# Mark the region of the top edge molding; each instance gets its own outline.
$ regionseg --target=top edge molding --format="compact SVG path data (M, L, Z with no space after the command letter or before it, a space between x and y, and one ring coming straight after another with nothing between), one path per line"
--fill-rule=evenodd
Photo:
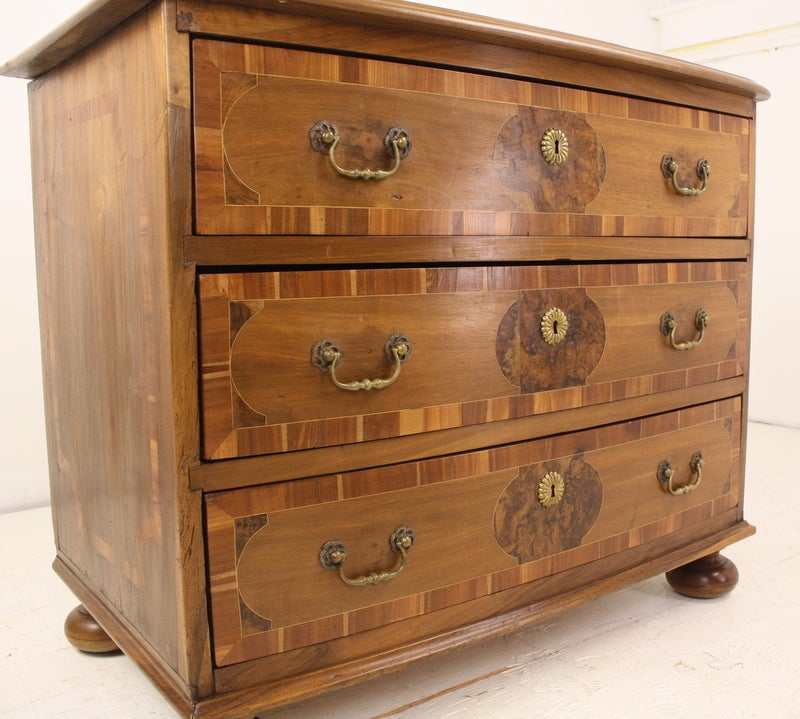
M769 91L757 83L741 77L666 56L632 49L609 43L529 26L514 22L400 0L235 0L205 0L210 3L314 17L436 35L537 52L645 73L734 93L759 101L769 98ZM0 66L0 74L27 79L38 77L76 54L150 4L172 2L176 0L92 0L85 7L19 55Z

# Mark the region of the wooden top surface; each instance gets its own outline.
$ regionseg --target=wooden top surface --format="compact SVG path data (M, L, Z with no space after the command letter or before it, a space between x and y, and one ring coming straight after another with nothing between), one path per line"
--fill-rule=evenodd
M221 5L238 5L279 12L311 16L440 35L555 55L648 73L726 91L760 100L768 98L770 93L758 84L743 78L671 58L557 32L540 29L512 22L397 0L237 0L234 4L228 0L208 0ZM0 74L23 78L34 78L46 72L78 52L155 0L91 0L84 8L20 55L0 66Z

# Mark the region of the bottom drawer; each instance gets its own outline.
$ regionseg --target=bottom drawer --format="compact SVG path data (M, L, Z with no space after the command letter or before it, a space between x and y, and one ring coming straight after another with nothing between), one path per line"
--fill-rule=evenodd
M740 497L739 450L741 431L741 401L737 398L580 432L399 465L216 493L206 495L207 535L215 661L221 666L320 643L463 603L642 545L704 521L737 505Z

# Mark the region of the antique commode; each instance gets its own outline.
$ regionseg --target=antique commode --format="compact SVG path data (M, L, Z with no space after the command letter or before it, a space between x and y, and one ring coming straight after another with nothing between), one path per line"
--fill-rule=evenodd
M67 621L67 634L83 649L108 647L101 633L89 634L92 615L186 716L239 718L405 665L413 660L541 621L568 607L663 571L683 594L714 597L734 587L737 570L718 550L753 533L742 512L751 274L755 103L768 93L750 81L665 58L500 21L389 0L97 0L1 72L32 79L30 95L37 254L57 570L86 608Z

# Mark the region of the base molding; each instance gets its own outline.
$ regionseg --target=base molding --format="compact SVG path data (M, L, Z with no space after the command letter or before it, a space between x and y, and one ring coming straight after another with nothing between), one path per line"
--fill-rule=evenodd
M68 559L59 554L53 562L53 569L80 601L83 608L97 624L115 646L131 659L143 670L158 689L173 706L186 717L193 716L195 702L189 696L185 685L141 636L115 611L107 606L104 600L89 586L73 568Z
M560 593L501 614L358 659L347 661L299 676L231 691L198 703L194 719L229 719L264 712L401 669L421 659L472 645L547 621L568 610L588 601L599 598L720 550L755 533L755 527L744 521L739 522L704 538L693 541L644 562L640 562L576 589Z
M585 585L498 615L361 658L343 662L298 676L271 682L266 681L204 699L190 698L175 675L126 622L93 592L70 566L68 560L60 556L54 561L54 569L86 607L85 611L95 618L112 642L141 667L166 698L185 716L194 719L230 719L254 715L401 669L421 659L517 631L553 618L566 610L665 572L671 576L685 574L687 567L704 567L733 564L718 553L727 546L754 534L755 528L743 520L708 537L694 541ZM724 585L732 589L736 585L729 580Z

